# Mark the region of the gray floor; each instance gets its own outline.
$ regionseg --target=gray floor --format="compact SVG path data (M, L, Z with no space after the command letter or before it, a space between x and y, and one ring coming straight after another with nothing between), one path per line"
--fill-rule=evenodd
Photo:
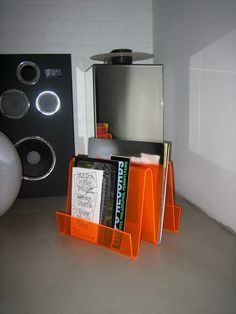
M178 200L183 206L181 229L179 234L164 233L162 244L158 247L146 243L142 243L139 257L136 261L132 261L125 257L76 239L59 235L55 219L55 211L65 209L65 197L35 199L17 200L12 209L0 218L0 314L75 314L118 313L130 314L159 313L168 314L215 313L236 314L236 237L224 229L191 205L182 200Z

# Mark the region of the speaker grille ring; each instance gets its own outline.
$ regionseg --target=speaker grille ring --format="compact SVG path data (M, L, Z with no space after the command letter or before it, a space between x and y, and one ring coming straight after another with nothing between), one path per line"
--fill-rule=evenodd
M40 111L42 114L47 115L52 115L56 113L60 108L61 104L60 102L60 98L57 95L57 94L52 91L45 91L41 93L40 93L36 99L36 106L39 112Z
M38 136L33 136L29 137L26 137L17 142L15 145L19 153L22 162L23 172L23 179L30 181L37 181L42 180L49 176L52 172L55 166L56 162L56 156L55 152L53 148L49 143L49 142L42 138Z
M21 62L18 66L16 72L17 77L20 82L27 85L33 85L37 83L39 81L40 77L40 70L37 64L31 61L23 61L25 62Z
M13 119L19 119L26 115L27 111L29 110L30 104L30 103L26 95L23 91L16 89L12 89L4 91L0 97L0 110L5 117Z

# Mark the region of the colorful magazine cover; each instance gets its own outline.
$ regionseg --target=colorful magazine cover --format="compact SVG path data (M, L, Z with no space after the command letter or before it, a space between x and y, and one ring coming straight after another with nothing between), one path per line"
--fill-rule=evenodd
M123 231L125 227L126 205L127 205L128 185L129 173L130 159L125 157L117 156L111 156L111 160L114 160L119 162L118 182L117 187L117 199L116 208L115 221L114 228Z

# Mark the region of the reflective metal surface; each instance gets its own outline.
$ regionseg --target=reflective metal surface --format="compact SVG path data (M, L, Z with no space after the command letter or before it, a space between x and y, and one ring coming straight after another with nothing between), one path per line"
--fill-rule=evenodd
M93 67L95 102L95 123L100 122L105 122L109 123L110 131L116 139L125 139L151 141L163 141L163 65L94 65Z

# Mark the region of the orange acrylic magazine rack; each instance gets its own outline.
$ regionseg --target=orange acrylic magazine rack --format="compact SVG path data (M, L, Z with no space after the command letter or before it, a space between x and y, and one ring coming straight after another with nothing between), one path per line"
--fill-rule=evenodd
M126 255L133 259L137 258L139 252L141 239L157 245L159 232L160 218L160 214L162 183L162 165L130 166L128 193L126 214L125 227L124 231L119 230L71 216L71 198L72 168L74 164L74 158L70 163L69 171L67 200L66 205L66 213L60 212L56 212L58 226L61 233L67 235L91 242L115 252ZM176 223L170 223L172 218L176 219L176 214L172 214L171 210L176 210L169 203L168 212L165 216L165 220L167 219L168 223L164 223L164 229L171 231L176 232L178 227ZM170 230L174 224L175 229ZM180 210L179 212L179 222L180 220Z

